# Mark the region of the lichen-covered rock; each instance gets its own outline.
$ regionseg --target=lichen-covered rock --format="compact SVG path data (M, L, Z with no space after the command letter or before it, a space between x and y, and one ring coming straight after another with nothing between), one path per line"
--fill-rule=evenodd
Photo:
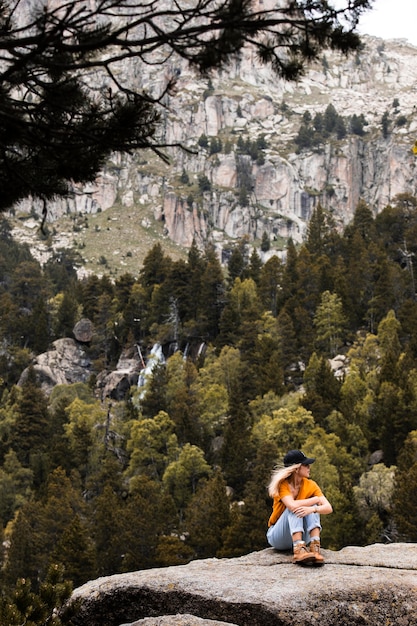
M417 544L376 545L364 547L349 547L337 552L323 550L326 561L325 567L304 567L293 564L291 555L277 552L271 548L234 559L209 559L191 562L187 565L135 572L111 576L92 581L75 590L61 616L63 626L116 626L139 623L147 618L170 619L166 621L142 622L146 624L182 624L171 620L183 618L185 624L199 626L202 619L244 626L377 626L391 624L414 626L417 607ZM190 615L196 620L190 622Z

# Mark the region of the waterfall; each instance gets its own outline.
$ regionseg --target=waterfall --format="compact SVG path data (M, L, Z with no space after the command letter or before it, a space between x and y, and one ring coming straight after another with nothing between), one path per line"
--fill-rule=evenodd
M155 343L153 346L147 359L146 365L141 371L138 378L138 387L144 387L147 380L152 374L153 371L156 366L161 363L165 363L165 359L163 353L161 344Z

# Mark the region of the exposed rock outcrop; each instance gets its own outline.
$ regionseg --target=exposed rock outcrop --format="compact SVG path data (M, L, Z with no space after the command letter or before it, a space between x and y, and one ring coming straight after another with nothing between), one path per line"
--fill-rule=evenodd
M50 393L55 385L66 384L71 384L79 382L87 382L91 374L91 363L82 346L71 338L63 338L54 341L50 350L37 356L33 361L32 365L42 389L46 394ZM18 383L20 385L24 383L27 377L28 369L24 369Z
M97 394L103 399L107 397L119 401L125 399L127 393L132 385L137 385L140 372L143 366L137 354L130 350L122 353L114 371L103 371L97 376L96 385Z
M79 342L71 338L65 338L54 341L50 350L35 357L31 365L44 392L49 395L55 385L79 383L87 383L93 372L92 364L82 344L91 341L93 332L88 323L79 329L78 336L82 338ZM131 386L137 385L140 372L143 368L143 364L140 360L134 346L123 351L113 371L103 370L97 375L96 384L96 393L102 400L109 398L119 401L124 399ZM18 384L22 385L26 380L30 368L26 368L22 373Z
M268 549L234 559L209 559L191 562L187 565L142 571L111 576L90 582L75 590L62 615L63 626L117 626L129 624L199 625L212 624L209 620L243 626L379 626L383 624L414 626L417 607L417 544L377 544L365 547L347 547L337 552L324 550L326 565L318 568L293 565L291 555Z

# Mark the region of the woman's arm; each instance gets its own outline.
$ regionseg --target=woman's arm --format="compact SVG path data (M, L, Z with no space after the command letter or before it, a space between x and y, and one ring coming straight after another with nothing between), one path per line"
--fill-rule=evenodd
M299 517L304 517L313 511L322 514L331 514L333 511L332 506L325 496L313 496L313 497L301 500L294 500L292 496L288 495L282 498L282 503L292 512Z
M333 510L332 506L325 496L321 496L319 499L319 502L317 506L317 512L321 514L330 514L334 511Z
M319 505L320 503L321 497L317 496L313 496L309 498L300 500L296 500L290 495L286 495L281 498L282 503L284 504L286 508L293 512L300 507L311 507L315 505Z

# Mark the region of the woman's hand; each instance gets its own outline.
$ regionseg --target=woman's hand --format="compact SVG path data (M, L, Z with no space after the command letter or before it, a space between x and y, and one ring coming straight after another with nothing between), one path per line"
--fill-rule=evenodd
M293 512L297 517L302 518L314 512L314 507L308 506L300 506L294 509L293 508Z

